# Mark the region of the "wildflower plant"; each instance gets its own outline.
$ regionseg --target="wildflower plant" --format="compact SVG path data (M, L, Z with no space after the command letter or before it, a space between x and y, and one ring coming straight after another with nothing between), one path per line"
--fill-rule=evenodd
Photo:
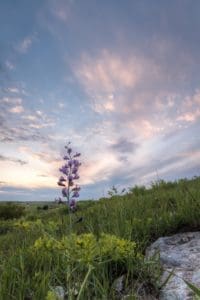
M62 187L62 196L66 198L67 198L67 203L69 207L70 211L74 212L76 209L76 200L79 196L79 192L81 188L76 183L75 185L75 181L79 179L78 171L81 164L79 160L77 159L81 154L77 152L73 154L73 150L70 146L70 141L65 147L67 153L63 158L65 161L65 163L59 170L63 175L59 177L58 185Z
M113 185L112 187L108 192L108 194L110 197L117 196L121 195L127 191L125 190L127 189L123 188L120 193L117 188L117 187Z

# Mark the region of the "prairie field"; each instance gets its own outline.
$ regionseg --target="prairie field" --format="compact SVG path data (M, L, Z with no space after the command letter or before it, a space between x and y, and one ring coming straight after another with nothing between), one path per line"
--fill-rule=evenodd
M97 201L79 201L76 212L70 214L66 204L46 203L1 203L0 208L0 300L29 300L56 300L56 287L63 287L66 299L121 299L125 293L130 295L128 299L145 299L145 294L158 295L160 287L159 282L161 270L157 257L148 262L145 258L145 249L160 236L165 236L184 231L196 231L200 229L200 177L195 177L191 180L183 179L173 182L166 182L162 180L152 183L150 188L139 186L131 187L123 196L113 192L109 198L102 198ZM115 282L122 274L125 278L124 287L122 294L116 291Z

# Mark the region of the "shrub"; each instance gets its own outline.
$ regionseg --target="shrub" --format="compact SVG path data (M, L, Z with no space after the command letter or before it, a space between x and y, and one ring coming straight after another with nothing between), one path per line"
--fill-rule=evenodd
M44 210L48 210L49 208L49 206L48 205L44 205L42 209Z
M0 205L0 219L8 220L9 219L16 219L22 217L24 214L25 207L21 205L10 203L6 204L4 204Z
M13 228L12 221L6 221L2 220L1 222L0 220L0 235L1 235L8 233L10 230L11 232Z

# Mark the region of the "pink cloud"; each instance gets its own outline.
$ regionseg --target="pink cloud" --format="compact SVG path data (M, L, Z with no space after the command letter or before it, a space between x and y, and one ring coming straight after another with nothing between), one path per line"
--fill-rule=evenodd
M88 91L108 93L110 94L115 92L119 88L131 88L135 86L139 79L141 75L141 67L136 58L126 59L126 60L119 56L113 53L103 50L101 54L97 57L93 59L87 56L88 55L83 55L80 64L76 67L75 72L78 78L82 83Z
M95 161L90 161L86 163L84 163L80 169L80 183L81 185L92 184L96 183L100 181L109 179L110 176L119 168L120 164L120 163L115 155L111 152L107 151L108 152L104 154L103 158L101 154L99 154L95 157Z
M23 112L24 112L24 110L23 106L19 106L21 105L17 106L16 106L9 109L9 112L19 114Z
M197 111L193 112L187 112L177 117L177 121L193 122L197 120L200 116L200 110L198 109Z

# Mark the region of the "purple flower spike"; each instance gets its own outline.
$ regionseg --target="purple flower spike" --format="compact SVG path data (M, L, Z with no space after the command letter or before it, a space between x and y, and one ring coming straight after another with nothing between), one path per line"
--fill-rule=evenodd
M80 191L81 188L80 187L76 185L72 190L73 191Z
M56 183L60 186L66 187L65 186L65 184L63 182L59 181Z
M67 191L67 190L68 189L64 188L63 187L62 192L63 197L67 197L68 196Z
M68 169L68 165L65 165L58 170L65 175L68 175L69 171Z
M73 176L71 175L69 175L68 178L69 181L72 181L73 180Z
M70 206L70 210L72 210L72 212L76 210L76 203L75 199L71 199L70 201L69 208Z
M68 167L72 167L73 166L73 162L74 161L70 160L68 162Z
M72 149L70 148L69 149L68 147L67 152L69 155L72 153Z
M77 159L74 159L73 162L74 166L78 168L81 164Z
M72 169L72 174L76 174L78 172L78 168L76 167Z
M67 153L68 154L63 157L63 159L68 162L58 170L63 174L59 179L58 184L58 185L62 187L63 187L62 192L63 197L67 197L67 202L71 211L75 211L76 207L76 202L73 198L78 198L79 196L80 187L77 185L74 186L74 180L80 179L79 178L78 171L81 164L77 158L82 154L76 152L74 155L71 147L69 147L70 143L68 143L65 147L66 150L67 148Z
M65 181L67 180L65 179L62 175L59 179L60 182Z
M70 159L69 156L64 156L63 159L65 160L69 160Z
M72 198L70 201L70 206L75 206L76 204L76 200Z
M72 197L78 198L79 197L79 193L77 191L73 193Z

